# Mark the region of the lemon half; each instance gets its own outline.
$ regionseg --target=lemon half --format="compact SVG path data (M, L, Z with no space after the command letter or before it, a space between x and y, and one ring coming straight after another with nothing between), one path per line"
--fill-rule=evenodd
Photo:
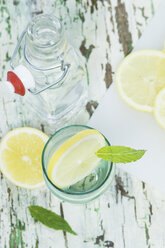
M49 137L42 132L36 129L27 127L18 128L11 131L3 138L0 144L0 169L1 171L9 181L18 186L31 189L40 187L44 185L44 181L42 172L41 159L41 155L46 142Z
M154 111L154 116L156 120L161 127L165 129L165 88L163 88L158 94L155 100Z
M152 112L154 104L155 98L158 93L165 85L165 55L162 51L154 50L139 50L132 53L125 58L118 68L116 72L116 82L118 91L122 99L129 105L133 108L137 110L148 112Z
M88 129L79 132L70 138L65 142L56 150L51 159L48 165L48 175L50 179L56 186L60 188L64 188L68 187L73 184L74 184L84 178L91 173L98 164L100 160L95 154L95 152L106 144L105 139L102 134L101 134L96 130L92 129Z

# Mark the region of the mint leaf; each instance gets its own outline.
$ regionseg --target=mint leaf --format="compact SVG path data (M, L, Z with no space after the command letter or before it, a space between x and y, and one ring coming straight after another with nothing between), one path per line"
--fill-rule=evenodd
M138 150L127 147L121 146L107 146L100 149L96 152L96 155L100 158L105 159L103 160L110 161L116 163L127 163L138 160L139 159L144 155L146 151L144 150Z
M68 232L74 235L76 235L78 234L74 232L70 226L62 217L51 211L39 206L30 206L28 207L31 214L34 219L37 220L46 226L52 228L56 230L60 230Z

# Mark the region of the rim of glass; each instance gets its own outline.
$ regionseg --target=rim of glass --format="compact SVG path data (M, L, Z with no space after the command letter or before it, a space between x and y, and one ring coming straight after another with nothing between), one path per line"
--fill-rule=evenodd
M75 127L82 127L90 129L96 129L91 127L90 127L86 125L70 125L65 127L64 127L58 130L49 138L44 147L42 154L42 166L43 172L47 179L50 184L57 190L65 195L85 195L90 194L95 191L101 188L105 182L106 182L109 177L110 173L111 174L113 166L114 166L113 162L109 161L108 161L110 164L110 169L106 177L102 183L100 184L98 188L94 189L84 193L72 193L66 192L59 188L55 186L49 178L47 174L46 167L45 169L44 162L44 155L47 147L50 141L61 131L68 128ZM111 145L110 143L105 136L101 133L105 139L107 144L110 145Z

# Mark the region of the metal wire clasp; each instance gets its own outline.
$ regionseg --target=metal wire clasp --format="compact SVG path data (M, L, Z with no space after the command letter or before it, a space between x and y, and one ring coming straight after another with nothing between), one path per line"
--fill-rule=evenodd
M32 94L36 95L55 85L61 81L63 80L67 73L70 66L70 64L68 63L64 63L62 56L59 56L60 63L52 67L46 67L44 68L38 67L32 64L28 58L26 54L26 44L24 44L23 51L24 57L27 62L33 69L41 71L46 71L58 68L61 68L62 73L60 77L56 80L49 84L39 89L28 89ZM15 69L14 62L14 60L16 56L21 45L21 43L27 31L27 29L25 29L21 34L19 39L15 48L12 56L10 61L10 65L13 70Z

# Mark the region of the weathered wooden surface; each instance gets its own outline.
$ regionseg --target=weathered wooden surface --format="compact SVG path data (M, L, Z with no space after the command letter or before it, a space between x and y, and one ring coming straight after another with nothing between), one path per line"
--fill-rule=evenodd
M1 173L0 178L0 247L4 247L53 248L93 248L97 247L134 248L165 248L165 196L155 190L150 186L143 183L118 169L116 175L114 182L107 192L96 201L86 205L77 206L61 202L56 198L45 188L38 190L28 191L23 189L17 188L6 180ZM53 0L49 1L45 0L0 0L0 43L1 47L0 56L0 80L4 80L6 76L6 72L9 68L9 61L18 38L20 34L32 16L37 14L54 12L63 22L69 41L80 50L84 60L89 87L89 101L84 112L78 118L77 123L86 123L89 118L97 106L99 101L106 91L112 82L116 66L123 56L129 53L157 8L161 0L124 0ZM1 137L11 129L17 127L30 125L31 126L47 130L41 124L24 115L24 110L20 111L19 105L16 99L5 100L1 94L0 99L0 135ZM76 236L54 231L34 222L30 215L27 207L32 204L40 205L63 215L73 228L79 234Z

